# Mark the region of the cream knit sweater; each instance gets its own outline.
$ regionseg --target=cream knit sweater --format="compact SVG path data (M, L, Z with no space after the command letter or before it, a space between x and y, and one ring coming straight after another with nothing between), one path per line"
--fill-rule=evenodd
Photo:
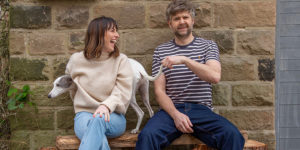
M70 74L73 80L77 86L77 91L74 91L75 93L73 100L74 107L75 113L84 111L94 113L98 106L102 104L106 105L110 110L110 112L115 112L125 114L130 102L129 102L132 94L133 72L126 55L122 54L116 58L114 57L109 57L108 53L102 53L101 57L96 59L88 60L85 58L83 52L75 53L71 56L66 68L66 74Z

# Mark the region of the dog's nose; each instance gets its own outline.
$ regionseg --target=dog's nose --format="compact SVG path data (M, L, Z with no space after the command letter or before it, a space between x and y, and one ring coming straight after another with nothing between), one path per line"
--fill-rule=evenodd
M51 98L51 95L49 93L48 98Z

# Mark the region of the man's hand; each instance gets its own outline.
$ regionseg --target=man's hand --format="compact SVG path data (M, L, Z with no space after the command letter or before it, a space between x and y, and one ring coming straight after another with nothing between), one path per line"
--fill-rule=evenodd
M174 120L175 125L177 129L184 133L192 133L194 132L192 128L193 125L192 124L189 118L189 117L184 114L180 112L177 112L174 116L173 118Z
M101 119L103 114L104 115L106 123L107 122L111 121L110 120L110 117L109 108L106 106L102 104L103 105L101 105L98 107L93 115L93 117L96 117L98 113L100 116Z
M161 61L163 62L161 62L163 66L167 67L171 69L173 68L173 65L183 64L185 63L185 59L187 59L187 57L183 56L168 56L163 60Z

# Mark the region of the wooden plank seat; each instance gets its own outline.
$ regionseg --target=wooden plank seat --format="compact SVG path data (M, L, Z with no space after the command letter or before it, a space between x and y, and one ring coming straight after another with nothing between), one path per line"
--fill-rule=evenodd
M134 148L137 140L137 134L130 134L129 132L125 132L122 136L115 138L109 139L109 144L111 148ZM65 136L57 136L56 141L56 148L59 150L65 150L78 149L80 142L80 140L74 135L69 135ZM212 149L208 147L202 142L196 138L188 134L183 134L183 135L174 141L173 141L171 145L195 145L195 148L192 150L208 150ZM253 140L249 140L247 134L246 135L244 131L241 131L241 132L246 140L245 147L244 145L244 150L266 150L267 148L266 144Z

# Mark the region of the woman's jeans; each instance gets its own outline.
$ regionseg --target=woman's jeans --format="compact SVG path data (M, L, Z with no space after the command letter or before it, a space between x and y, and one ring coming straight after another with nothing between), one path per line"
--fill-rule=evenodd
M193 125L192 130L195 131L191 134L196 137L202 141L209 146L215 148L219 150L242 150L244 145L244 139L237 128L225 118L215 113L205 106L200 104L185 103L183 104L175 104L176 109L184 114L188 116ZM138 136L138 140L136 146L136 150L159 150L171 144L171 142L182 135L183 133L178 130L175 126L174 121L170 116L170 115L163 110L160 110L148 121L146 125Z
M80 145L79 150L110 150L108 143L107 137L109 138L113 138L121 135L125 132L126 126L126 120L123 114L111 113L110 116L110 121L106 123L104 117L100 118L99 114L94 118L92 113L86 112L78 112L75 117L74 120L75 121L74 126L75 133L76 135L81 141Z

